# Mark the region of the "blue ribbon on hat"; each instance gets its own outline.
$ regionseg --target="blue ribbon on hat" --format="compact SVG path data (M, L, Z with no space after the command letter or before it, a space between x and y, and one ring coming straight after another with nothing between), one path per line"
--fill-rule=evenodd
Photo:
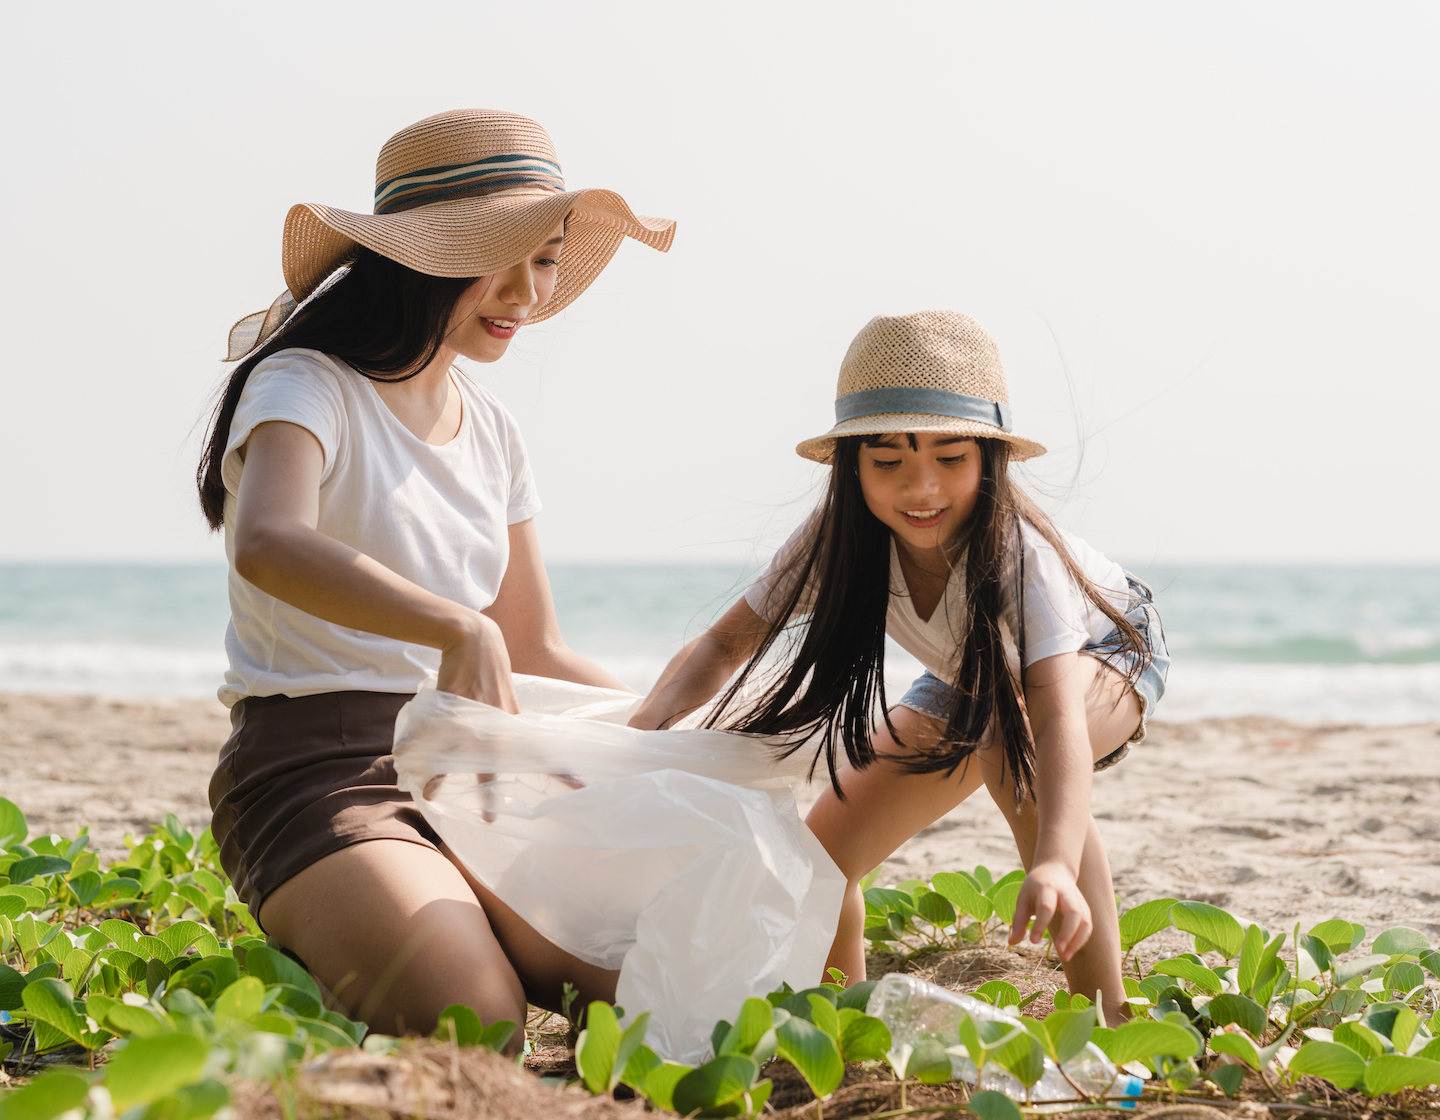
M935 388L913 387L885 387L846 394L835 401L836 423L873 415L895 413L913 413L939 415L981 422L1011 432L1011 409L1006 403Z

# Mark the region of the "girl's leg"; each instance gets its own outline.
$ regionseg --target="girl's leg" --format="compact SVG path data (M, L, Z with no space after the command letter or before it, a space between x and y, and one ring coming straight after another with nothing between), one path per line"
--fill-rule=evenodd
M1076 884L1091 909L1093 931L1087 943L1063 964L1070 991L1093 998L1097 990L1103 993L1103 1008L1108 1021L1129 1017L1120 970L1121 953L1113 884L1110 869L1098 828L1092 818L1089 824ZM1140 722L1139 702L1123 677L1091 656L1077 658L1077 671L1092 675L1086 686L1087 724L1095 762L1126 744ZM1023 864L1027 870L1032 866L1038 835L1038 816L1034 801L1028 798L1017 807L1011 775L1001 766L1002 752L992 743L979 751L981 772L995 802L1009 822Z
M399 840L373 840L353 845L321 859L283 884L264 901L261 923L279 942L299 955L349 1012L383 1033L431 1032L443 1008L454 1002L471 1006L485 1023L505 1019L524 1024L527 988L496 932L496 924L513 940L519 932L507 912L494 926L465 877L445 856L428 847ZM581 999L613 997L613 978L607 992L594 987L597 970L578 964L574 977L531 976L532 988L558 991L564 978L581 988ZM519 967L558 963L539 954L520 952ZM509 1048L517 1051L524 1041L518 1031Z
M939 819L979 788L982 779L979 765L967 765L952 775L912 773L896 765L894 760L935 744L943 733L943 724L905 707L892 708L890 715L904 745L897 744L885 727L878 729L874 743L878 761L863 770L845 769L839 776L845 799L841 801L827 785L809 814L806 822L848 879L839 925L826 966L840 969L851 983L865 979L864 904L859 881L919 830Z

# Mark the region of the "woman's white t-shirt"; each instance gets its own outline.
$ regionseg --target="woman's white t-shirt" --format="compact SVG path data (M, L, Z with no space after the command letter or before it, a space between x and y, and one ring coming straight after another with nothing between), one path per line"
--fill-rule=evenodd
M244 465L241 452L255 427L268 421L286 421L312 432L324 451L324 464L319 491L318 531L359 551L429 591L479 611L493 604L509 560L508 526L532 518L540 507L521 435L512 417L494 397L462 376L453 378L464 405L459 431L449 443L434 447L414 435L390 411L371 382L337 359L310 349L281 350L255 367L238 402L221 468L227 493L225 520L231 526ZM227 707L246 696L298 696L333 691L413 692L439 664L440 651L329 623L268 595L235 572L233 533L225 532L232 620L225 639L230 666L218 696Z
M1022 519L1020 536L1024 553L1023 599L1027 665L1058 654L1075 652L1110 635L1114 625L1077 586L1055 548L1030 524ZM890 593L886 623L886 634L930 671L948 682L956 672L958 646L964 637L966 588L963 559L950 574L943 597L928 619L921 619L915 610L892 535L890 543ZM784 577L795 557L810 545L812 521L807 521L782 545L763 574L745 592L745 600L758 615L771 621L784 604ZM1057 528L1060 537L1084 574L1118 610L1125 611L1129 602L1128 581L1122 568L1082 541ZM802 616L811 612L815 590L812 586L802 593L794 615ZM1010 603L1009 630L1014 633L1013 607Z

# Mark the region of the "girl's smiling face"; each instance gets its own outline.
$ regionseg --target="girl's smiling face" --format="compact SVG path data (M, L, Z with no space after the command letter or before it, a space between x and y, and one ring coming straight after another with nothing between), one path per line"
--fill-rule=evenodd
M979 444L971 437L941 433L915 434L881 434L868 438L859 449L858 474L868 509L914 554L941 553L968 520L976 504L982 476L982 458Z
M494 362L504 355L510 341L529 317L545 306L553 295L564 238L564 222L552 229L550 236L524 259L509 269L478 278L462 295L452 315L444 345L470 359L482 362Z

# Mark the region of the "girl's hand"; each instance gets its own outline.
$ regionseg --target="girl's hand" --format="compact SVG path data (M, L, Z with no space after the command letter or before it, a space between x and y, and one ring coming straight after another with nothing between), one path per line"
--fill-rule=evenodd
M494 621L477 612L471 612L470 616L452 640L442 647L442 657L437 680L437 689L494 706L513 714L519 711L514 691L508 651L499 627Z
M1074 873L1061 862L1046 862L1034 866L1026 877L1019 895L1008 941L1012 947L1023 941L1028 926L1032 944L1040 944L1045 929L1052 929L1052 941L1062 961L1068 961L1090 938L1093 928L1090 908L1077 886Z

